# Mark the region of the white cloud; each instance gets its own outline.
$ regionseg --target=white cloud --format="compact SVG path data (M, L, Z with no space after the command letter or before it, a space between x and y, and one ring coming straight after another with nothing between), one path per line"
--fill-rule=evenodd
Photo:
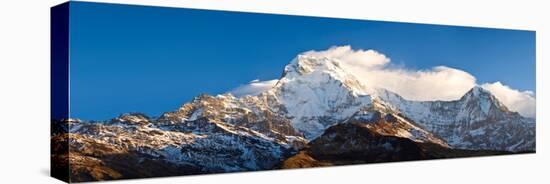
M528 117L536 117L536 100L534 96L532 91L521 91L513 89L508 86L504 85L500 82L496 82L494 83L486 83L480 86L489 91L494 95L507 107L511 110L518 112L522 115Z
M320 57L337 58L340 62L340 66L345 70L349 72L367 86L371 87L382 88L395 92L407 99L420 101L431 100L451 100L458 99L476 84L476 79L468 73L461 70L443 66L438 66L428 70L411 70L390 65L390 59L384 55L373 50L354 50L349 46L341 46L339 47L333 47L324 51L310 51L303 53L311 56Z
M459 99L469 90L476 85L476 78L467 72L462 70L444 66L437 66L427 70L414 70L396 66L390 63L391 60L383 54L373 50L354 50L349 46L340 46L338 47L332 47L327 50L321 51L308 51L301 54L319 57L325 57L337 60L342 68L354 76L367 87L383 88L394 92L409 100L424 101L442 100L446 101ZM491 84L483 84L482 87L490 91L505 105L511 110L516 111L525 116L530 117L534 117L535 111L535 99L529 91L520 92L498 82ZM253 95L269 89L276 84L277 80L261 81L255 80L248 84L239 87L230 91L237 96L241 96L247 94Z
M308 51L301 54L306 55L317 57L325 57L329 58L336 59L353 67L366 68L376 68L384 66L390 63L390 59L374 50L354 50L349 46L334 46L324 51Z
M278 80L274 80L262 81L256 79L252 81L245 85L242 85L230 91L230 93L238 97L240 96L249 95L257 95L264 91L268 90L276 84Z
M379 69L358 71L353 73L358 79L368 86L387 89L397 93L407 99L419 101L434 100L453 100L458 99L476 84L476 79L468 73L461 70L443 66L438 66L428 70L419 70L397 69L393 69L389 67Z

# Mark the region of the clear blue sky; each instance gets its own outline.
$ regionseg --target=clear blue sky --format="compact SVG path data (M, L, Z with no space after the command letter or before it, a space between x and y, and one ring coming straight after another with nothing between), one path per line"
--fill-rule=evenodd
M464 70L475 76L479 83L499 81L514 88L522 90L535 90L535 32L525 31L398 23L355 20L244 13L168 8L72 2L70 22L70 60L71 116L89 120L106 120L125 112L142 112L155 117L164 112L174 110L200 93L216 94L225 92L254 79L266 80L278 78L286 64L298 53L309 50L323 50L335 45L350 45L355 49L374 49L390 57L395 64L400 64L413 69L428 69L434 66L443 65Z

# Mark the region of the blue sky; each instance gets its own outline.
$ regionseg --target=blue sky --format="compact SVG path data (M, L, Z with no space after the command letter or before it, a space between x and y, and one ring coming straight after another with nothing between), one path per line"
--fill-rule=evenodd
M155 117L164 112L174 110L200 93L216 94L225 92L255 79L266 80L279 78L286 64L299 53L310 50L324 50L336 45L350 45L355 49L374 49L391 58L393 64L402 65L415 70L429 69L435 66L444 65L466 71L476 77L478 83L500 81L516 89L535 91L535 32L510 30L383 22L355 20L245 13L137 6L71 2L70 33L71 116L83 119L106 120L125 112L142 112Z

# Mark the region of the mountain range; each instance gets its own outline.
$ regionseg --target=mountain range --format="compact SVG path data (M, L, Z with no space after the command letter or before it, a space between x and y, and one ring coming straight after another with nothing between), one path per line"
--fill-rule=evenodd
M535 152L535 119L521 116L504 105L490 92L478 86L474 87L458 99L450 101L412 101L386 89L369 87L343 68L335 58L300 54L285 67L282 76L273 87L259 94L236 97L229 93L213 96L202 94L175 110L154 118L141 113L127 113L107 121L82 121L76 118L52 121L52 159L57 163L52 173L69 172L67 180L73 182L116 179L264 170L397 161L433 159Z

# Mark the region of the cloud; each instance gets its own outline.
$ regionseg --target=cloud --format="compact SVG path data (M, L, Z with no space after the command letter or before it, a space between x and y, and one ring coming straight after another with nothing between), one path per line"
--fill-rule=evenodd
M384 55L373 50L354 50L349 46L334 46L324 51L308 51L301 54L303 55L307 55L319 58L325 57L339 60L343 63L350 65L351 67L370 68L376 68L384 66L390 63L390 59Z
M443 66L439 66L426 70L394 69L390 67L375 69L367 69L353 72L354 75L363 83L367 86L386 89L399 94L405 98L411 100L419 101L436 100L453 100L458 99L476 84L476 79L468 73L461 70Z
M355 50L348 46L339 46L320 51L308 51L301 54L322 58L325 57L333 59L339 62L340 67L354 76L368 88L383 88L394 92L409 100L420 101L426 101L441 100L448 101L458 99L473 87L477 85L476 78L467 72L462 70L445 66L438 66L425 70L417 70L409 69L391 64L391 60L383 54L373 50ZM530 91L520 92L498 82L490 84L483 84L482 87L490 91L505 105L511 110L516 111L525 116L530 117L534 117L535 113L535 99ZM269 89L276 84L277 80L261 81L254 81L230 91L238 96L246 94L255 95Z
M524 116L529 117L536 117L536 100L532 91L521 91L513 89L508 86L504 85L499 81L492 83L486 83L481 85L481 87L489 91L494 95L507 107L511 110L519 113Z
M438 66L428 70L411 70L391 65L389 58L379 52L372 50L354 50L349 46L341 46L339 47L333 47L324 51L309 51L302 54L318 57L336 58L339 62L341 67L352 74L367 87L383 88L399 94L405 98L411 100L423 101L432 100L453 100L458 99L476 84L476 78L466 72L461 70L443 66Z
M276 84L278 80L274 80L262 81L256 79L251 81L247 84L246 85L242 85L230 91L230 93L238 97L248 95L257 95L264 91L268 90Z

